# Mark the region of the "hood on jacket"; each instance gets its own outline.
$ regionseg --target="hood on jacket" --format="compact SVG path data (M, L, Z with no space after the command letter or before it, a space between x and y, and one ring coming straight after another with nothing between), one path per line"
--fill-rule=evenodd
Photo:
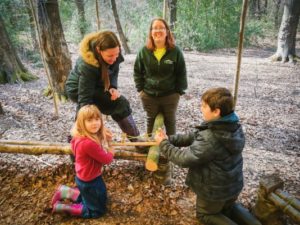
M210 129L214 131L213 133L216 139L232 154L236 154L241 153L244 147L245 143L245 139L243 131L241 126L239 123L239 119L236 113L232 111L232 113L226 116L222 117L217 120L202 123L201 126L197 127L199 130Z
M94 51L91 47L90 43L95 39L96 39L99 34L99 32L92 32L94 33L87 34L82 40L79 45L79 54L82 58L84 62L95 67L99 67L99 63L95 56Z
M92 32L94 33L87 34L82 40L79 45L79 54L84 62L90 65L98 68L100 67L98 59L95 56L96 53L92 47L92 44L95 40L99 34L99 32ZM125 60L120 51L120 53L118 57L115 62L111 65L109 65L109 69L110 68L114 67L114 65L118 65Z

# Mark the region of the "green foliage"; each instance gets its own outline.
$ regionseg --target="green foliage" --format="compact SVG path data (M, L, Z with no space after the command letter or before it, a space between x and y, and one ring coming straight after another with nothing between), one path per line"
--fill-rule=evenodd
M59 0L59 8L61 20L65 36L66 39L72 42L78 43L82 38L81 34L80 33L80 26L85 26L86 29L88 29L88 24L83 24L80 20L76 6L74 2L74 0Z
M151 20L157 17L162 17L162 8L163 6L162 1L153 0L145 1L141 1L138 5L135 0L123 0L118 2L117 7L118 7L120 20L126 37L128 38L130 47L135 53L140 48L145 45L146 39L148 32ZM126 7L124 6L126 3Z
M26 10L28 6L26 6L22 0L1 0L0 3L0 11L5 24L6 29L9 35L9 37L11 41L15 48L23 48L32 47L31 39L30 37L30 33L29 18Z
M192 1L184 0L178 2L177 11L177 21L175 31L177 43L184 48L198 50L207 50L216 48L231 47L236 46L238 38L239 26L239 22L242 0L220 0L216 1L206 0L200 1L194 0Z
M236 47L238 43L238 39L242 4L242 0L181 0L177 2L177 20L174 32L177 44L183 49L206 51L211 49L222 48ZM121 24L131 50L135 52L144 45L151 20L157 17L162 17L163 5L163 0L139 0L138 5L136 0L118 0L116 2ZM30 24L29 23L28 6L25 0L0 0L0 12L4 20L6 28L14 46L22 56L30 60L34 66L42 66L37 49L33 47ZM74 0L58 0L59 4L60 16L66 40L69 45L73 44L77 45L82 39L79 27L84 27L87 33L97 31L97 22L95 1L84 1L84 6L86 22L84 25L80 20ZM278 32L278 28L274 29L275 20L273 15L276 10L274 4L270 2L265 13L260 15L259 19L250 13L246 20L245 33L245 44L247 45L259 42L267 34L273 37ZM111 30L117 33L116 25L111 6L110 0L98 0L99 4L99 11L101 26L101 30ZM281 12L279 12L276 21L280 19Z

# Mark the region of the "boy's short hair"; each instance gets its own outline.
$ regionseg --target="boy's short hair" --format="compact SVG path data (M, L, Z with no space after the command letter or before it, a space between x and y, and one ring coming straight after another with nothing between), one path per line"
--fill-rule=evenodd
M212 88L208 90L202 95L201 100L208 104L210 108L212 111L218 108L220 109L220 113L221 117L225 116L233 112L234 110L234 102L233 97L231 93L228 89L221 87L217 88Z

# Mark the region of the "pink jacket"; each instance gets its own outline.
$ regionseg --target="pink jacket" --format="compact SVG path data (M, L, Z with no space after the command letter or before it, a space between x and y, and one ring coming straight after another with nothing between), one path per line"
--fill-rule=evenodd
M110 164L113 160L113 154L104 150L102 146L98 144L89 138L84 137L82 138L72 138L71 145L72 151L75 157L75 167L76 175L79 179L87 182L92 180L102 174L102 166L106 164Z

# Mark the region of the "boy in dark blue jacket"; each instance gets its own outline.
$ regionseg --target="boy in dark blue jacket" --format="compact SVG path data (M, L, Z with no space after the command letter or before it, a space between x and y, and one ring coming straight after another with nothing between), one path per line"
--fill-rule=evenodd
M229 90L225 88L214 88L208 90L202 95L201 102L201 110L204 122L193 132L186 134L181 134L173 135L168 137L162 130L156 134L155 139L159 144L161 153L168 159L179 166L189 168L185 183L197 194L196 211L197 218L204 224L227 225L236 225L236 223L226 216L234 205L237 198L243 187L243 162L242 153L245 143L245 137L237 115L234 111L234 107L233 98ZM177 147L188 147L184 151Z

